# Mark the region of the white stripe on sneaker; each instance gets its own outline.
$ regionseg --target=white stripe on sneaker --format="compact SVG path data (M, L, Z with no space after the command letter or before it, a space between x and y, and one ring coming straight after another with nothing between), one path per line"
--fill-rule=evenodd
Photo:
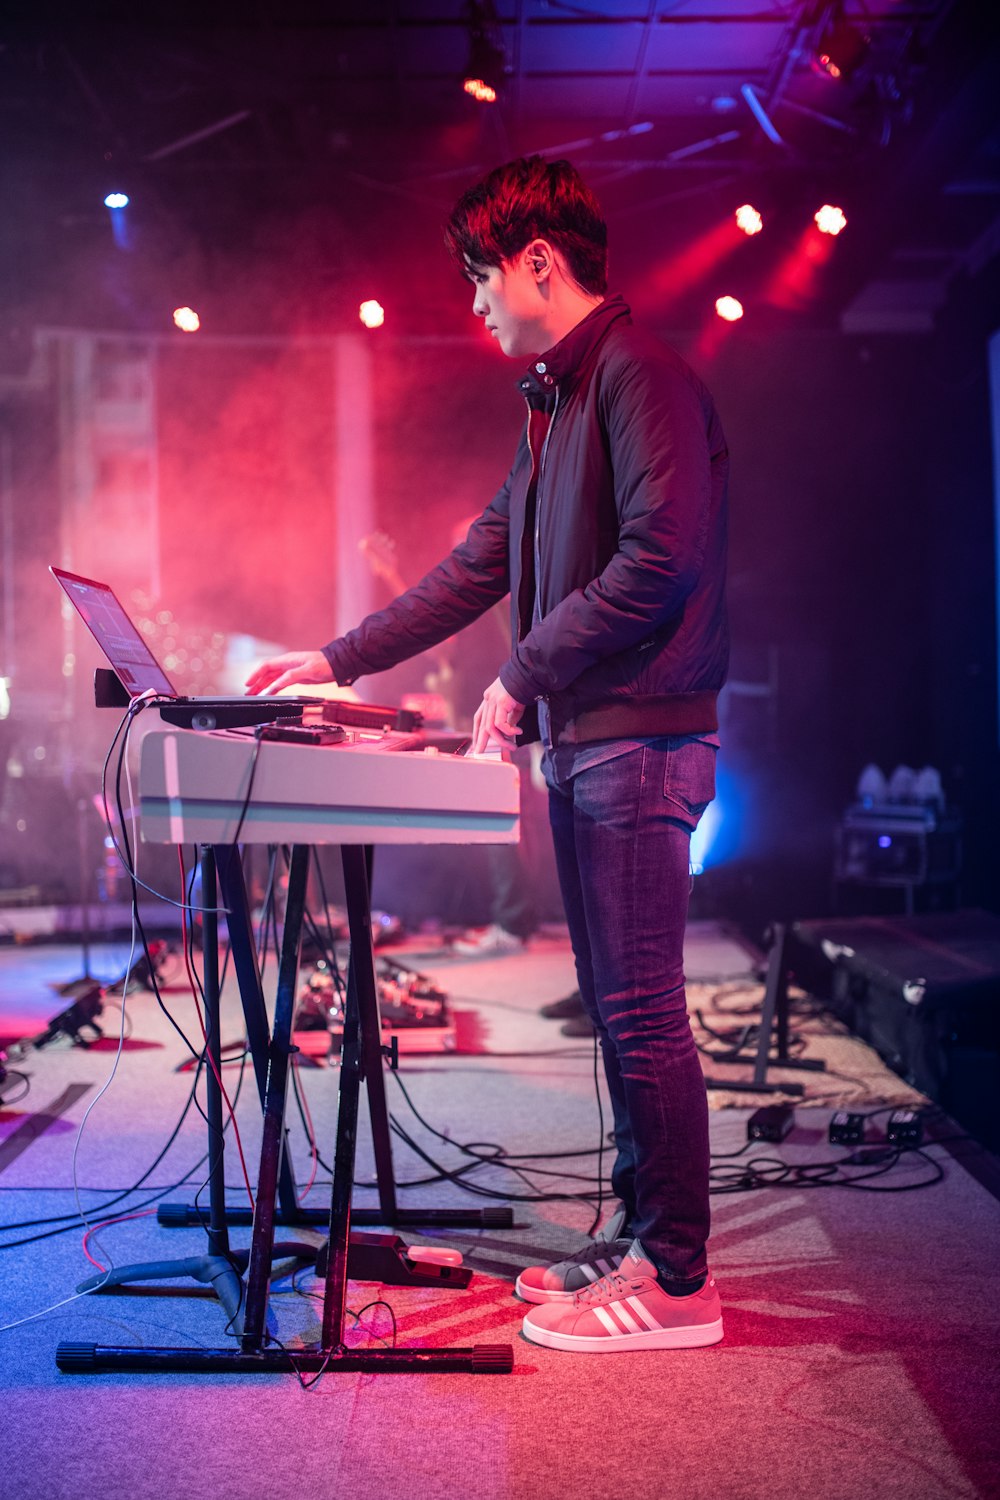
M661 1329L663 1325L653 1316L638 1297L630 1296L626 1300L648 1329L655 1330Z
M620 1326L613 1320L605 1308L599 1306L592 1309L595 1315L608 1333L614 1336L620 1336L622 1331Z
M594 1282L601 1278L596 1269L586 1263L582 1263L578 1268L590 1282Z
M611 1274L617 1267L612 1263L604 1259L599 1259L596 1264L600 1267L602 1274Z
M610 1304L611 1309L617 1316L628 1333L639 1333L641 1330L639 1324L634 1320L621 1301L616 1301Z

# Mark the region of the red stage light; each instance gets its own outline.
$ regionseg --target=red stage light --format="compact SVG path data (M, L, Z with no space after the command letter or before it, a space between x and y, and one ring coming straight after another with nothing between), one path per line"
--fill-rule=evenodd
M192 333L198 331L200 327L200 318L196 311L187 306L176 308L173 312L173 321L177 328L184 332Z
M463 84L464 91L479 102L492 103L496 101L497 93L495 88L480 78L467 77Z
M364 326L370 329L381 327L385 320L385 310L377 300L371 299L362 302L359 307L359 317Z
M830 204L825 204L814 214L814 222L821 233L836 236L847 226L847 217L841 208Z
M727 295L718 298L715 303L715 310L718 316L728 322L735 322L744 316L744 309L742 303L734 297Z
M762 231L763 225L762 215L751 204L745 204L736 209L735 216L737 225L744 234L752 236Z

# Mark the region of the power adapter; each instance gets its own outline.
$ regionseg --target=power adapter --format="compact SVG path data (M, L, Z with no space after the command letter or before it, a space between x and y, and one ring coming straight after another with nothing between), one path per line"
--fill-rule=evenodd
M775 1143L782 1141L792 1128L794 1121L794 1114L792 1106L786 1103L758 1107L747 1121L747 1141L757 1140Z
M893 1111L889 1118L886 1131L887 1139L892 1145L901 1148L915 1148L921 1144L923 1132L921 1116L913 1110L902 1108Z
M832 1116L829 1123L828 1136L830 1144L853 1145L862 1144L864 1137L864 1116L860 1113L838 1110Z

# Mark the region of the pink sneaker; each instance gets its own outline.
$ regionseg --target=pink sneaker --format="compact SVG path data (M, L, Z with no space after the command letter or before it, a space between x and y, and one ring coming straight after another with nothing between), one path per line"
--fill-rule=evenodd
M686 1297L670 1297L658 1283L654 1266L647 1260L637 1239L617 1269L576 1294L570 1302L560 1301L532 1308L523 1319L522 1331L530 1341L555 1349L585 1353L619 1352L631 1349L674 1349L700 1347L720 1342L724 1332L719 1294L711 1275L701 1290Z
M537 1304L555 1302L564 1304L572 1301L575 1294L593 1284L620 1266L631 1246L632 1236L622 1237L622 1231L625 1226L626 1210L622 1207L608 1222L601 1235L581 1251L550 1266L531 1266L522 1271L515 1282L515 1293L523 1300Z

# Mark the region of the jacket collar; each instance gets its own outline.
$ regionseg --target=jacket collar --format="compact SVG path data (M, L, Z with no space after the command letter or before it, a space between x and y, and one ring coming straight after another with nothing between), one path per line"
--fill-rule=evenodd
M557 387L565 388L573 383L577 374L602 341L613 324L622 320L630 321L630 308L619 294L601 302L551 349L534 359L518 382L519 390L527 397L550 397Z

